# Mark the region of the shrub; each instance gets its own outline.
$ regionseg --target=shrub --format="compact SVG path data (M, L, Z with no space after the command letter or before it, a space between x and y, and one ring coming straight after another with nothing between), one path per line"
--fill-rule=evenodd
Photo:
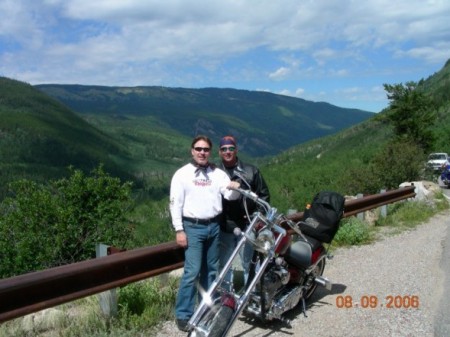
M334 238L333 243L339 246L354 245L360 245L368 243L372 241L372 233L368 225L362 221L355 217L351 217L347 219L341 220L343 222L340 227Z
M163 283L160 278L156 277L145 281L130 284L120 289L118 294L119 312L119 325L128 329L147 329L154 326L160 322L166 320L173 318L173 314L176 294L178 289L178 279L169 277L167 285Z
M418 179L422 172L425 156L422 149L415 143L407 141L396 141L388 144L383 149L373 160L373 175L375 176L375 180L380 182L379 186L383 186L389 189L394 188L398 188L399 184L406 181L414 181Z
M91 176L87 176L81 171L72 169L72 176L56 181L52 181L45 185L26 180L17 181L10 185L10 196L4 199L0 205L0 274L2 278L37 270L85 260L95 256L95 244L101 242L111 245L124 246L131 234L131 227L125 224L125 214L131 202L131 183L122 184L118 178L112 178L100 167L91 172Z

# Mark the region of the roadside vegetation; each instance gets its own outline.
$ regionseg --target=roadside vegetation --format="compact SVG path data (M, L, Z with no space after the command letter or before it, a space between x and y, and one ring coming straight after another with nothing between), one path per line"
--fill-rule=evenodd
M151 336L157 324L162 321L173 319L173 307L178 286L178 280L174 278L163 279L159 277L155 277L148 280L134 283L118 289L118 315L112 319L104 316L100 308L97 296L93 296L46 310L41 315L38 313L4 323L0 327L0 337L34 337L38 336L45 337L128 337Z
M416 201L403 201L387 205L387 216L381 216L380 208L368 212L373 219L367 220L357 217L342 218L340 227L331 245L332 249L339 247L344 247L369 244L382 238L387 235L394 235L413 228L425 222L433 216L450 208L449 203L440 190L432 194L431 199Z
M127 285L117 290L118 302L118 313L116 317L108 318L102 314L97 296L93 296L46 310L46 318L38 313L4 323L0 327L0 337L14 336L19 337L76 337L80 336L91 337L145 337L154 335L159 323L174 320L174 306L178 285L179 278L164 275ZM341 222L341 226L330 247L331 251L344 247L369 244L387 235L396 235L403 231L412 229L424 222L437 213L449 209L449 204L439 191L432 200L398 202L388 206L387 217L381 218L377 213L377 220L371 224L356 217L345 218ZM379 209L374 211L379 214Z

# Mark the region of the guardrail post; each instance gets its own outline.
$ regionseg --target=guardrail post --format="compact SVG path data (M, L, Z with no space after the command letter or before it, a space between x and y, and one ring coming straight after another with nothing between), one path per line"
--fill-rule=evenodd
M362 220L360 221L364 221L365 217L365 216L364 212L359 213L357 215L357 219ZM357 199L359 199L363 198L363 194L362 193L358 193L356 196Z
M99 302L102 312L106 317L113 317L117 316L118 311L118 307L117 298L116 288L112 289L98 294ZM102 257L108 255L108 250L109 246L101 243L96 245L96 258Z
M380 216L381 218L385 218L387 215L387 205L385 204L380 207ZM386 193L386 189L382 189L380 192L382 195L382 193Z

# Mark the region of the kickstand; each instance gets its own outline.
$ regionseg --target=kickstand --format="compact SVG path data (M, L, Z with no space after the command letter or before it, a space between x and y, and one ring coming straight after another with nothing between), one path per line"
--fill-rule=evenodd
M308 317L306 313L306 302L304 298L303 297L301 298L302 302L302 311L305 317Z

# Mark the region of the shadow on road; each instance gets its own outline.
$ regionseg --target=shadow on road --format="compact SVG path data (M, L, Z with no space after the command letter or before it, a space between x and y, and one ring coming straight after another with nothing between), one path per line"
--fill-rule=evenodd
M301 302L294 308L283 315L285 317L285 321L275 320L271 322L263 322L256 318L248 316L244 314L240 316L239 320L251 325L249 328L236 335L236 337L246 336L251 331L257 328L268 330L266 334L261 335L261 337L269 336L275 332L286 334L287 336L294 335L294 333L291 329L290 322L302 315L307 317L309 308L320 307L324 305L332 305L320 300L329 295L343 294L347 287L342 284L333 284L331 290L326 290L328 289L319 286L311 297L306 303L306 313L304 310L302 302Z

